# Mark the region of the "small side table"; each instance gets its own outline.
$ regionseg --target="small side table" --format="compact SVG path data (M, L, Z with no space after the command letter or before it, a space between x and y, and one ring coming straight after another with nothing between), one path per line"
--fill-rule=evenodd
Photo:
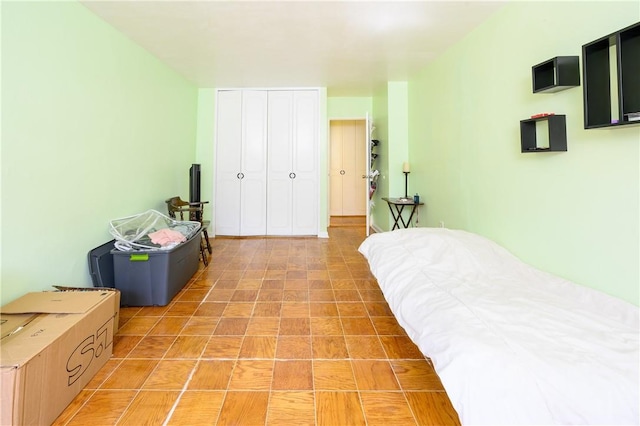
M392 230L400 229L400 223L406 229L411 223L413 217L418 207L419 206L425 203L415 203L412 199L390 198L381 198L387 202L393 218L394 218L394 224ZM402 215L403 210L406 206L411 206L411 212L409 216L407 222Z

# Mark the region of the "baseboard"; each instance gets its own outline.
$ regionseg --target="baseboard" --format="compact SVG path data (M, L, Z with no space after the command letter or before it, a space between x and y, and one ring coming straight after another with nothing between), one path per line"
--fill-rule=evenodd
M329 235L327 231L319 231L318 234L318 238L329 238Z

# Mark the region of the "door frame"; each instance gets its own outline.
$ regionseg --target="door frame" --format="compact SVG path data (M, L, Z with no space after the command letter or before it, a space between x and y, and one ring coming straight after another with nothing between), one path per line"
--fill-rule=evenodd
M366 191L365 198L366 236L370 235L371 216L371 206L369 192L371 181L371 147L370 143L371 135L371 121L369 111L364 116L354 117L349 117L329 118L328 123L327 164L327 175L328 179L327 186L327 203L328 222L330 225L331 209L330 203L331 197L331 166L330 162L331 156L331 122L354 121L364 122L365 126L365 140L363 141L365 148L365 175L361 178L366 179L364 190Z

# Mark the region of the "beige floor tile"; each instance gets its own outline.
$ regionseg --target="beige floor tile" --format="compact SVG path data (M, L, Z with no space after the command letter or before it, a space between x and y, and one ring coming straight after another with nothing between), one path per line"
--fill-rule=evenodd
M313 335L338 335L342 336L343 332L342 323L338 317L312 317L310 320L311 327L311 331Z
M268 403L269 399L269 392L245 391L229 391L226 395L217 425L219 426L264 425L266 421Z
M190 317L186 316L182 317L178 316L164 317L159 320L154 327L150 330L149 335L170 335L177 336L187 323Z
M175 391L140 391L135 397L130 406L128 407L118 423L118 425L128 426L153 425L162 424L166 419L174 403L181 392Z
M310 303L303 301L285 301L282 305L281 317L290 318L308 318L310 315Z
M133 400L137 394L137 391L131 390L126 391L122 390L109 390L107 391L96 391L89 399L68 424L69 426L74 425L83 426L93 424L97 424L95 419L100 419L99 424L115 424Z
M229 385L229 390L270 390L273 377L274 364L273 360L242 360L238 360L233 371Z
M209 292L209 288L201 289L189 289L189 288L180 292L180 293L177 297L177 301L192 301L199 302L203 301Z
M275 336L245 336L239 353L239 358L275 358L277 337Z
M402 327L398 323L394 317L372 317L371 320L376 330L378 335L399 335L404 336L407 334Z
M337 306L335 302L322 302L318 303L310 303L310 313L311 317L335 317L339 316Z
M454 426L461 425L457 414L453 408L447 395L443 392L406 392L405 395L419 425L439 425Z
M361 403L357 392L320 391L316 393L316 417L318 426L329 426L366 425L365 419Z
M272 289L268 288L266 289L264 288L260 290L257 299L260 302L281 302L283 299L283 289Z
M106 378L110 376L113 371L119 366L123 359L113 357L107 361L107 362L95 375L89 382L85 387L86 390L97 389L99 388Z
M196 310L193 316L214 317L221 317L227 305L227 302L205 302L200 304Z
M354 359L386 359L386 354L379 340L378 336L362 336L346 335L345 338L350 357Z
M127 321L125 325L119 329L118 333L120 336L131 335L146 335L152 328L162 317L144 317L134 317Z
M389 358L394 359L424 359L424 356L413 342L406 336L380 336L381 342Z
M271 392L268 405L267 426L315 426L315 400L313 392L299 391L277 391Z
M142 340L144 336L140 335L135 336L125 335L115 335L113 342L113 358L123 358L127 356L138 344Z
M71 402L62 412L54 422L53 422L51 426L62 426L68 424L69 422L90 398L94 394L94 390L82 389Z
M275 317L259 318L255 317L251 318L247 327L246 335L277 335L279 331L280 324L280 320L279 316Z
M173 413L167 425L176 426L206 426L208 425L215 426L217 421L225 394L223 391L186 391L180 396L180 400Z
M239 355L239 353L244 337L240 335L234 336L217 336L211 336L202 354L202 358L209 359L209 358L228 359L236 359Z
M195 316L189 319L189 320L182 330L180 335L206 335L208 336L212 335L219 321L219 317Z
M149 375L142 388L149 390L182 390L197 362L196 360L161 360L155 370Z
M339 302L357 302L361 301L360 293L356 289L351 290L347 289L336 289L334 286L334 292L335 300Z
M333 361L325 360L313 360L313 370L314 386L316 390L353 390L357 389L352 366L349 360L337 360Z
M229 384L230 379L235 363L234 361L224 360L200 360L197 365L194 373L189 383L188 388L190 390L226 390Z
M276 317L279 319L281 315L282 306L282 302L257 302L254 307L252 317L258 317L262 318L269 317Z
M177 302L173 303L165 315L168 316L190 316L194 314L200 303L200 302L187 301L183 302L178 300Z
M345 340L343 336L312 336L312 345L313 357L316 359L343 359L348 358L348 353Z
M368 317L341 317L341 321L343 326L344 334L347 335L376 335L376 332L371 321Z
M145 336L129 354L126 358L145 358L158 359L162 358L169 349L178 336Z
M286 359L290 360L295 359L312 359L311 338L308 336L279 336L277 339L277 348L275 357L278 359Z
M125 359L102 384L100 388L103 389L140 389L147 378L158 364L158 360L140 359Z
M444 389L440 380L432 366L425 360L392 360L391 365L400 384L405 391L412 390L426 390L443 391Z
M382 390L391 391L400 390L400 387L395 377L393 369L388 361L370 360L356 360L352 362L355 379L359 390Z
M310 322L309 318L281 318L280 324L280 328L279 335L310 335Z
M222 315L223 318L247 318L251 317L254 310L255 302L229 302Z
M360 395L367 422L367 426L407 426L416 425L412 412L402 392L361 392Z
M385 317L394 315L386 302L382 302L366 301L365 304L368 314L372 317L381 316Z
M300 360L276 360L274 366L272 388L274 390L313 390L313 381L312 362Z
M215 335L244 335L248 324L249 320L248 318L221 318L214 332Z

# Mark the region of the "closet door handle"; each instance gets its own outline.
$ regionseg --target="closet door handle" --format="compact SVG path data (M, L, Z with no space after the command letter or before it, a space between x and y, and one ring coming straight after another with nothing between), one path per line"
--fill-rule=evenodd
M345 175L345 170L340 170L340 174L343 175Z
M237 176L238 180L239 178L240 180L244 178L244 174L242 173L238 173Z
M296 174L292 172L289 174L290 179L294 179L296 178Z

